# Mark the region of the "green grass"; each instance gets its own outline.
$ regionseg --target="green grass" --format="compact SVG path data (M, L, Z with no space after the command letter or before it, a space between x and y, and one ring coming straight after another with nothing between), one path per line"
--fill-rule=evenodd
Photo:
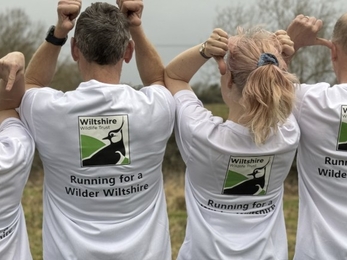
M297 221L298 211L298 197L297 195L289 194L285 194L284 201L284 212L286 224L287 235L288 241L289 259L293 259L295 246L296 236Z
M25 214L26 221L32 255L34 260L42 260L42 241L41 237L42 233L42 189L43 179L41 176L40 178L35 180L36 181L29 180L25 188L23 195L22 202Z
M212 111L215 116L219 116L223 118L225 121L228 116L228 107L223 103L218 103L216 104L208 104L204 105L205 108L211 111Z

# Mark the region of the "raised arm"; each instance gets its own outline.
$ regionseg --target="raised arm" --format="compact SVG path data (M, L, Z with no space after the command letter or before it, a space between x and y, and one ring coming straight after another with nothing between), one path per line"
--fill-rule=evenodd
M224 74L226 70L226 66L223 59L228 49L227 47L228 37L227 33L221 29L214 29L214 30L208 40L202 44L197 45L183 52L173 59L168 65L165 70L165 79L166 87L170 90L173 95L177 92L185 89L192 90L189 84L191 79L200 68L209 58L213 57L217 61L219 69L221 74Z
M155 84L164 85L164 66L162 61L160 57L155 48L146 36L143 29L141 19L143 8L143 0L117 0L117 3L121 11L128 17L130 24L130 32L133 40L135 44L135 50L136 62L140 77L144 85L146 86Z
M80 12L81 6L81 0L60 0L58 3L57 14L58 12L58 21L54 29L50 30L46 39L37 50L33 56L27 68L25 76L26 80L26 89L34 87L41 87L49 85L54 75L59 54L62 46L67 38L68 33L73 29L75 20Z

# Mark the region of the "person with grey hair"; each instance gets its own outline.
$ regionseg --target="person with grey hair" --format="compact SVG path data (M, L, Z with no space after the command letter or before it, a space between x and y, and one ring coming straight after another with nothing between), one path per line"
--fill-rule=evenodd
M58 24L49 30L45 41L35 53L27 68L26 77L26 91L19 110L21 117L32 133L44 168L43 247L43 259L151 260L155 259L171 260L171 247L162 172L162 163L167 142L172 133L174 121L175 106L173 98L164 85L164 67L158 54L147 38L141 24L143 5L142 0L117 0L118 6L101 2L94 3L79 14L81 7L81 0L61 0L58 4ZM47 87L52 79L61 47L65 43L68 34L74 27L74 21L78 16L74 36L71 40L71 54L77 64L83 82L73 91L63 92ZM138 71L145 86L138 91L126 84L120 84L122 66L131 60L135 50Z
M0 59L0 186L0 258L8 260L32 260L27 231L24 212L22 206L21 201L24 188L29 176L35 150L34 141L29 132L19 118L18 114L15 110L18 106L24 92L24 76L25 62L24 55L19 52L12 52Z
M321 45L329 48L331 52L331 59L337 82L332 86L328 83L322 82L314 84L301 84L297 89L296 93L297 99L294 113L301 130L301 136L297 156L297 167L299 179L299 210L296 243L294 259L299 260L303 259L308 260L334 260L347 259L347 208L345 192L347 188L347 162L346 158L347 130L347 20L347 14L342 15L335 24L331 40L316 37L323 25L322 21L314 17L305 16L301 14L294 19L287 29L288 34L294 42L294 47L296 51L306 46Z

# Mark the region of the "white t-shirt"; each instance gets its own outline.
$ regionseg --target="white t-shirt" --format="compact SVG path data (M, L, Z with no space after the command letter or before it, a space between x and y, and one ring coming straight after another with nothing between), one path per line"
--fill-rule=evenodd
M347 177L347 150L346 146L347 138L347 84L336 85L332 87L326 83L320 83L313 85L302 84L297 91L297 110L295 114L302 133L297 158L297 165L299 176L299 213L295 256L296 260L336 260L347 259L347 205L346 201Z
M34 141L20 120L15 118L7 118L0 125L0 259L9 260L32 260L29 244L25 220L21 202L22 194L30 172L34 153Z
M290 116L284 126L278 128L278 135L271 135L264 145L257 147L252 140L248 129L231 121L223 122L222 118L213 116L210 111L206 110L192 91L184 90L177 93L174 97L176 101L176 125L175 130L176 138L182 157L186 164L186 173L185 192L188 217L185 240L179 252L178 260L186 260L207 259L211 260L250 259L279 259L283 260L288 258L287 239L282 207L283 191L283 183L291 167L300 136L300 132L294 116Z
M92 80L81 84L76 90L64 93L50 88L30 89L24 95L20 109L20 115L31 131L44 166L44 208L43 231L43 251L44 259L69 259L108 260L113 259L122 260L171 259L171 249L165 197L163 188L162 163L167 141L172 134L175 107L173 98L168 90L162 86L145 87L138 91L126 85L109 85Z

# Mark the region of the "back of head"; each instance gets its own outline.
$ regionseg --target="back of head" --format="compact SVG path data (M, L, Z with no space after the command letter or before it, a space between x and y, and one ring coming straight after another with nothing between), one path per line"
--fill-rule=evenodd
M254 140L257 145L264 143L272 132L276 132L279 125L284 123L287 119L292 111L294 103L295 93L294 83L298 82L296 77L286 71L287 66L281 55L282 48L275 35L260 28L256 28L246 31L239 28L237 36L234 36L229 39L229 52L227 60L227 64L232 76L233 87L237 88L241 97L239 102L244 108L244 113L241 118L242 124L248 127L254 136Z
M97 2L91 4L91 6L87 7L85 11L81 13L76 23L75 34L76 44L85 58L89 62L94 62L100 65L115 65L123 56L130 38L129 23L126 18L116 6L106 3Z
M342 48L345 53L347 54L347 13L345 14L343 14L337 21L334 27L332 38L332 41L339 44Z

